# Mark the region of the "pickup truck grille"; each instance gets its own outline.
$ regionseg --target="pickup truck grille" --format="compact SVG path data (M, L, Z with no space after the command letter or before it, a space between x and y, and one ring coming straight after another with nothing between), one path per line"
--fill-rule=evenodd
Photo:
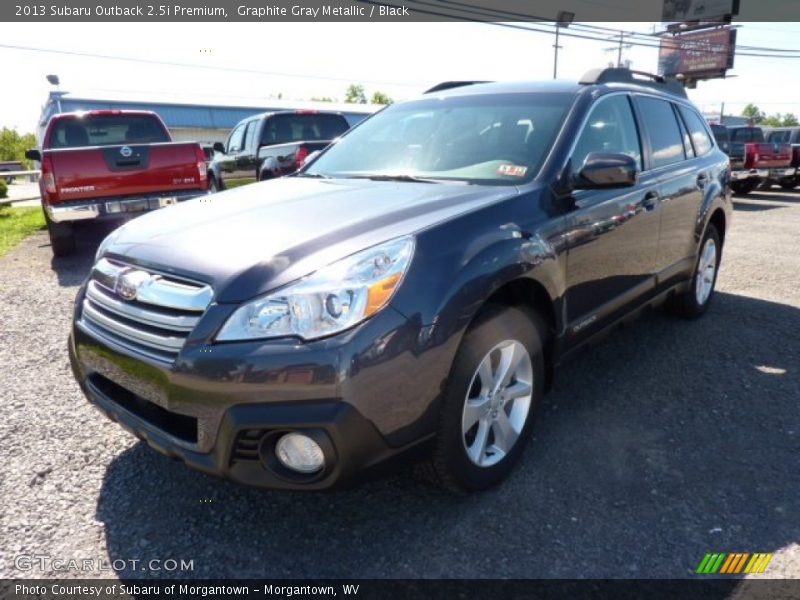
M180 351L189 335L198 322L211 300L213 292L210 286L200 283L176 278L103 258L95 266L88 282L78 325L90 335L119 345L163 362L172 362Z

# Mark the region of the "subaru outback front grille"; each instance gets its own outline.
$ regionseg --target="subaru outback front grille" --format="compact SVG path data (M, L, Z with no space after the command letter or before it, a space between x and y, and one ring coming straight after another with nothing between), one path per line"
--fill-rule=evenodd
M180 351L190 333L196 325L213 297L213 291L208 285L147 270L131 265L103 258L96 263L88 282L78 325L89 334L164 362L172 362Z

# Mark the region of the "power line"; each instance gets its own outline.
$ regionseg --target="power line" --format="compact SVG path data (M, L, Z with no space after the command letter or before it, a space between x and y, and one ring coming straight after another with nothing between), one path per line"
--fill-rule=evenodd
M299 78L318 80L349 82L357 81L364 83L378 85L393 85L407 87L418 87L425 82L399 82L368 80L356 77L352 78L347 78L265 71L234 67L229 67L177 62L104 54L45 48L7 44L0 43L0 48L23 51L46 53L111 60L118 60L137 63L200 69L278 77Z

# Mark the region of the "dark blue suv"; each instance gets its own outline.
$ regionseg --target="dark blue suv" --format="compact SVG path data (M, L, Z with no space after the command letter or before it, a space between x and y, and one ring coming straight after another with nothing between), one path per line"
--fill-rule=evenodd
M580 82L448 84L418 98L390 106L350 131L293 175L197 199L138 218L111 234L101 245L93 269L77 297L70 351L75 376L91 402L158 450L199 469L248 484L274 488L319 489L345 484L403 457L415 457L442 483L460 490L481 490L505 478L521 453L557 365L582 346L642 307L664 303L679 316L697 317L709 308L731 215L728 158L717 146L705 121L677 82L620 69L591 71Z

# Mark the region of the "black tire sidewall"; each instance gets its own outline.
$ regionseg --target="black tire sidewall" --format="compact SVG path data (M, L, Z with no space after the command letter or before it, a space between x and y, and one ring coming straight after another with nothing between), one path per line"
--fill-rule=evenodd
M456 486L466 491L474 491L488 488L498 483L507 476L516 463L528 440L537 415L544 387L544 360L542 346L542 331L540 322L535 316L517 308L509 307L496 308L492 307L466 333L456 356L445 391L437 453L440 470L444 470ZM510 339L517 340L527 348L532 362L534 380L531 405L526 423L514 447L499 463L490 467L479 467L469 459L463 442L462 421L463 409L470 383L479 363L491 349L501 342Z

